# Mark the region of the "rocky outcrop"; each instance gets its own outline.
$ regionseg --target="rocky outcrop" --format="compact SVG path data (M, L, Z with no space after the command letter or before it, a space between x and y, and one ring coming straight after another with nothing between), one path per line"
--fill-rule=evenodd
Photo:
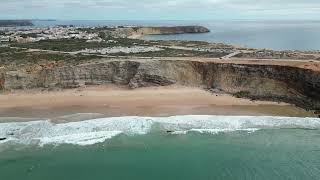
M129 37L134 36L153 35L173 34L196 33L206 33L211 31L207 28L202 26L175 26L171 27L126 27L113 29L112 31L107 30L107 34L111 34L112 36L119 37Z
M272 65L250 64L215 62L203 61L163 60L142 59L138 60L107 60L102 62L72 66L57 67L49 69L42 70L35 74L30 74L13 71L4 73L4 80L3 88L7 89L46 88L74 88L87 85L96 85L107 84L126 85L133 88L152 86L165 86L175 84L213 89L218 89L227 93L240 95L244 97L263 100L281 101L295 104L306 109L320 110L320 72L298 67L279 65Z
M165 34L175 34L192 33L205 33L210 32L209 29L206 28L202 26L175 26L173 27L145 27L139 28L135 31L141 33L150 35L153 34L160 34L158 35Z

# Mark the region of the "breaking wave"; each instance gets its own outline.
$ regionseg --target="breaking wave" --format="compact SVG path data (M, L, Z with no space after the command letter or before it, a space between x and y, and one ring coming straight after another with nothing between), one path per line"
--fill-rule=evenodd
M95 119L85 121L57 124L53 123L49 120L25 122L0 123L0 145L8 143L27 144L34 144L42 146L48 144L65 144L90 145L103 142L111 138L120 134L133 135L141 135L149 133L156 129L173 134L186 134L190 132L206 133L215 134L225 132L242 131L246 131L250 133L260 129L296 128L311 129L320 129L320 119L316 118L269 117L267 116L262 117L244 116L209 116L191 115L189 116L155 117L118 117Z

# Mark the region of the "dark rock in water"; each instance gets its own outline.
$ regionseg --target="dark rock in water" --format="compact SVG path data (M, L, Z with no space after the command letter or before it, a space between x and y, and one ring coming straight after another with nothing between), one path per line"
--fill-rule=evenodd
M320 110L316 110L315 112L314 110L314 114L319 118L320 118Z
M8 138L0 138L0 141L3 141L7 139Z
M165 132L169 133L173 133L175 131L168 130Z

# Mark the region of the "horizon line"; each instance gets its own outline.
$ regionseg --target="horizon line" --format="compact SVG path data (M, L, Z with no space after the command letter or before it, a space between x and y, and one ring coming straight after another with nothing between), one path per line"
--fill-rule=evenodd
M1 18L0 16L0 20L39 20L48 21L52 20L59 21L57 20L74 21L80 21L84 20L91 21L196 21L194 20L199 21L218 20L274 20L281 21L285 20L300 21L307 20L320 21L320 19L308 18L310 19L294 19L290 18L284 19L280 19L268 18L270 19L264 18L258 18L254 19L246 18L235 18L217 19L138 19L140 18L134 19L75 19L71 19L65 18L67 19L59 18L17 18Z

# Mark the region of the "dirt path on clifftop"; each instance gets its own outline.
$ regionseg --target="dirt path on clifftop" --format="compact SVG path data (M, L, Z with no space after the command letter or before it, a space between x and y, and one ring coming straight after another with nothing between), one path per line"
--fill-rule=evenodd
M134 57L127 56L123 57L109 57L110 59L101 59L96 61L111 61L109 60L116 61L141 61L139 62L154 61L158 60L167 61L191 61L217 63L223 64L254 65L270 65L281 66L296 67L304 69L309 69L318 72L320 72L320 61L312 60L292 60L288 59L284 60L276 59L259 59L237 58L222 59L216 58L209 58L187 57L156 57L152 58L148 57Z
M221 58L210 58L188 57L143 57L129 56L131 55L125 56L117 56L103 55L95 54L94 55L98 57L112 58L114 60L132 60L136 61L145 60L174 60L172 61L180 60L184 60L206 62L222 63L237 64L241 64L264 65L275 65L284 66L297 67L305 69L309 69L315 71L320 72L320 61L316 60L308 60L286 59L268 59L240 58L236 58L232 57L242 52L237 50L236 52L232 53ZM27 50L29 52L44 52L56 54L67 54L74 55L78 52L66 52L49 50L35 49L29 49L12 47L10 48ZM87 53L80 53L83 55L88 56L92 56L93 54Z

